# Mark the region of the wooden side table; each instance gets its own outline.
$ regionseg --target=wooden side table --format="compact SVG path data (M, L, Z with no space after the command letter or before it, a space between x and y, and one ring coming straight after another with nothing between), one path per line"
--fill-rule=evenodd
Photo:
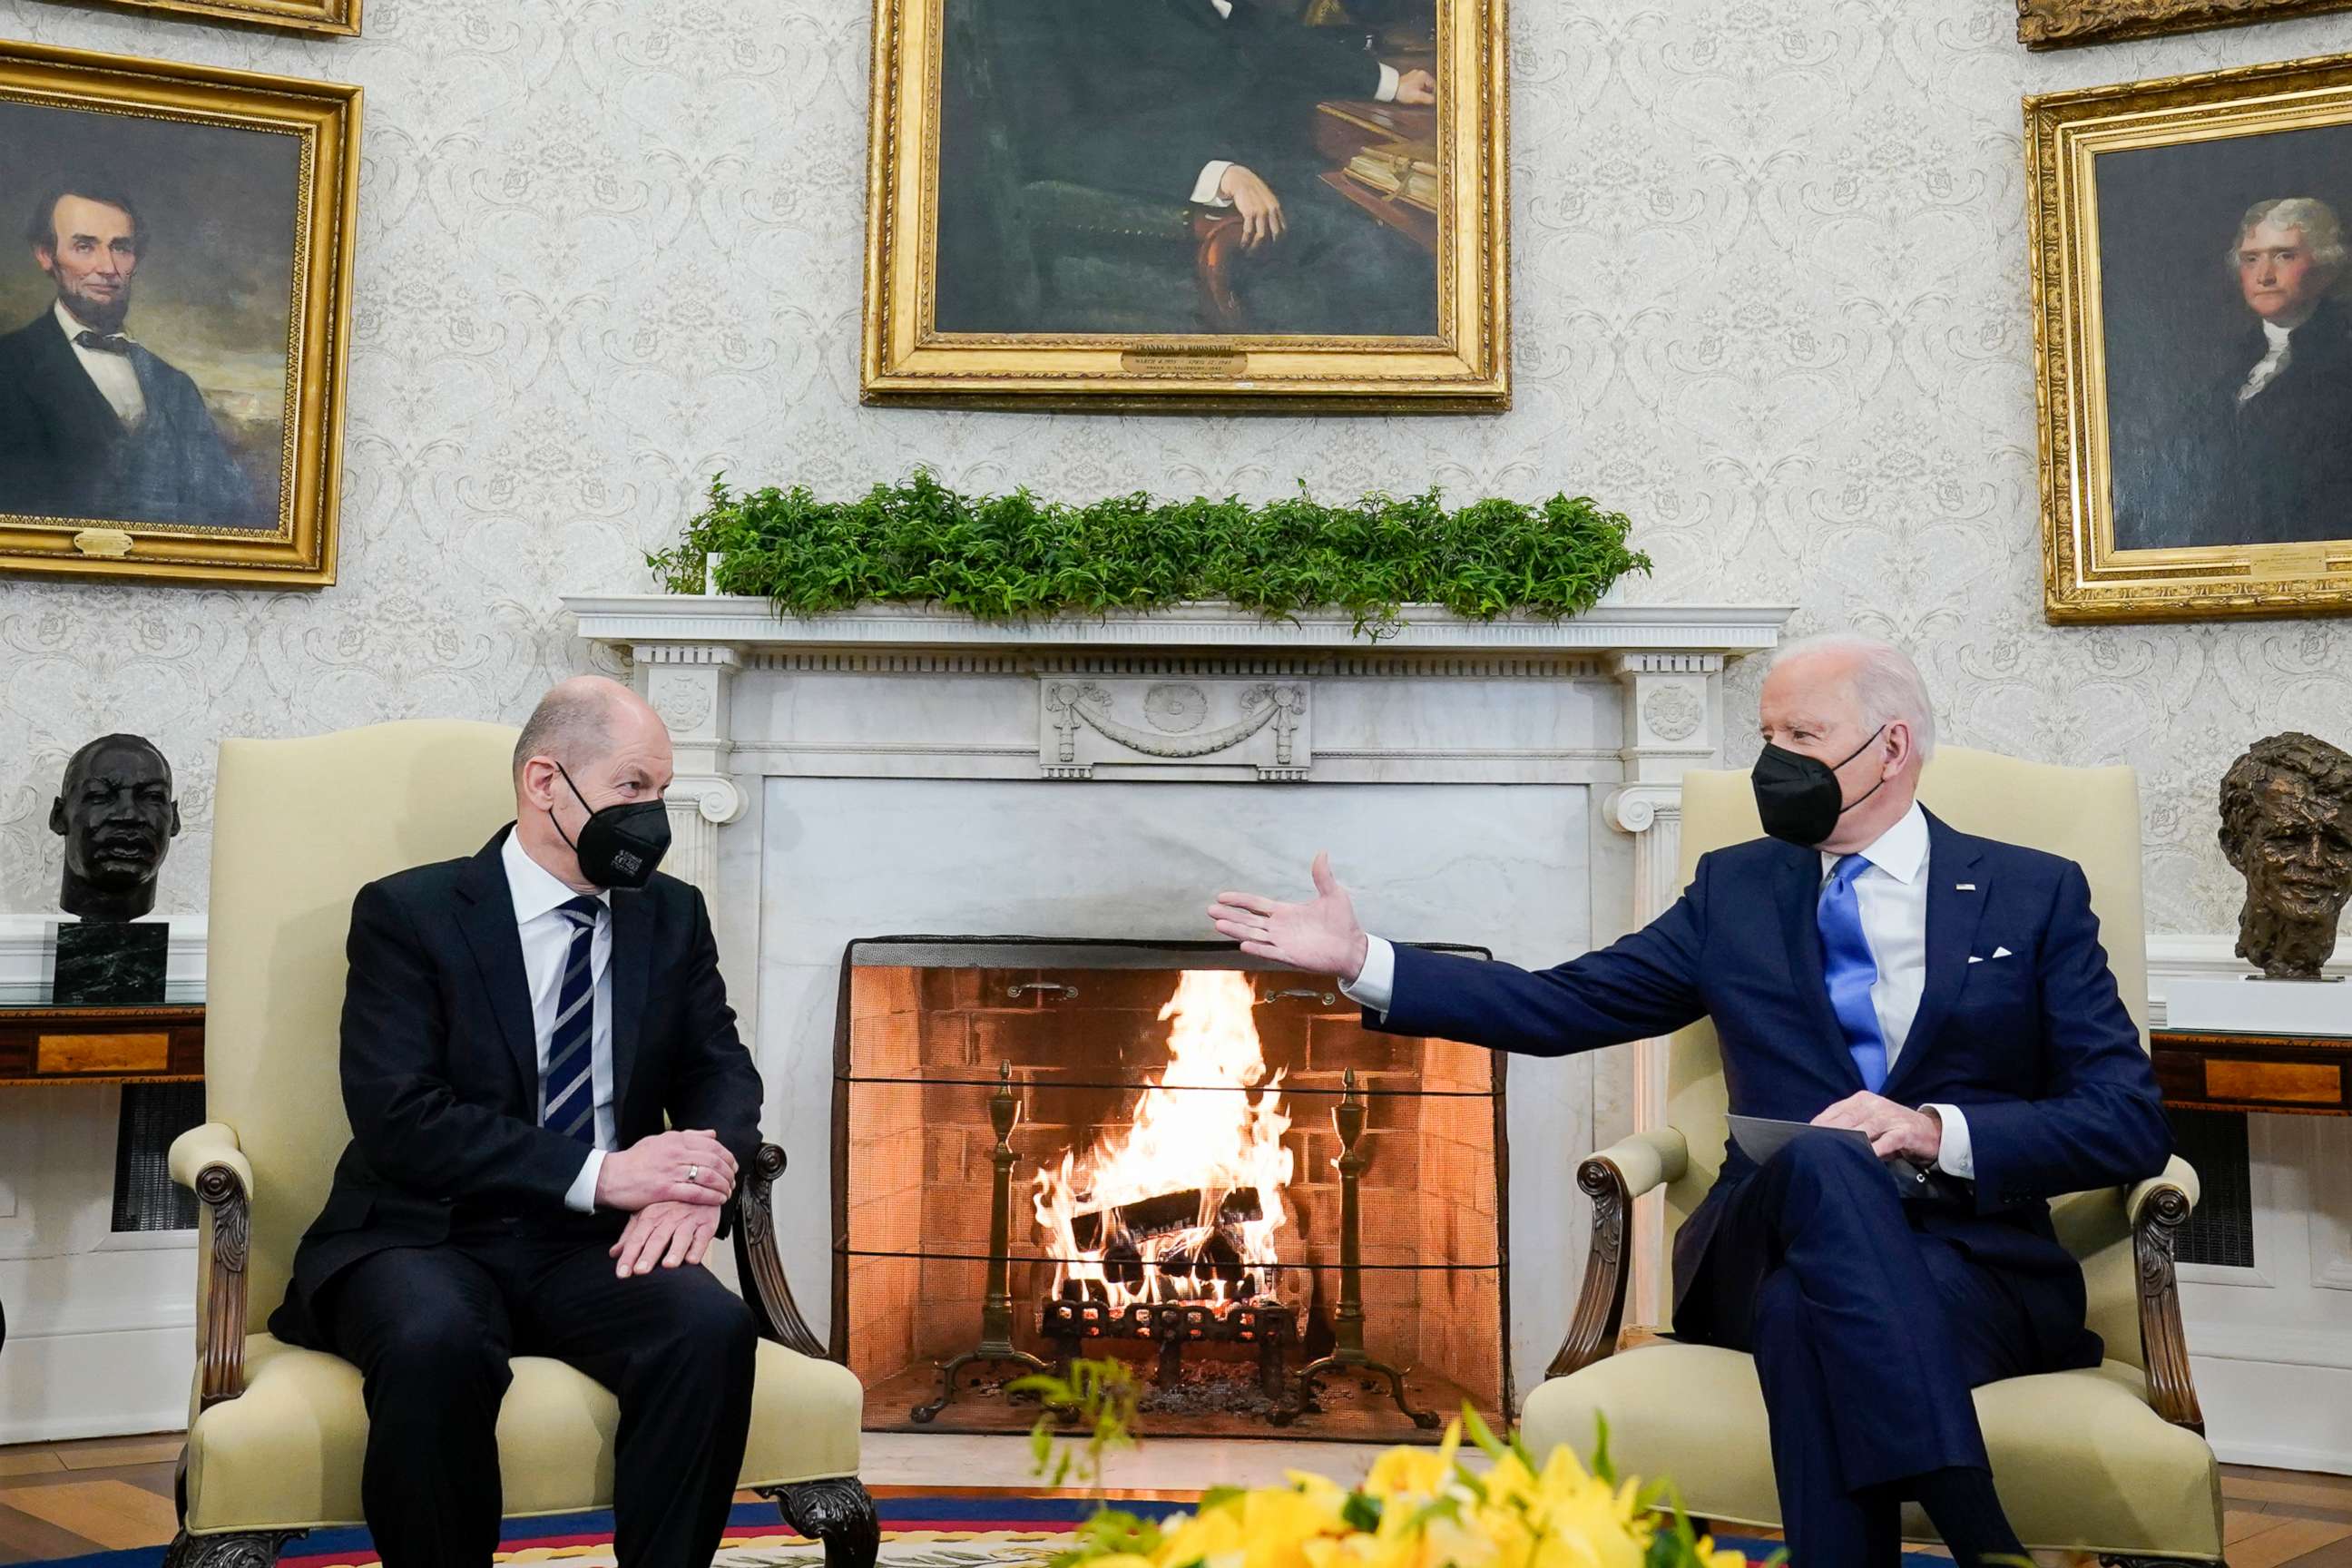
M2352 1115L2352 1037L2159 1029L2150 1032L2154 1063L2167 1106L2175 1109L2316 1115Z
M0 1086L75 1083L201 1082L204 1070L205 1006L199 1003L121 1007L0 1005Z

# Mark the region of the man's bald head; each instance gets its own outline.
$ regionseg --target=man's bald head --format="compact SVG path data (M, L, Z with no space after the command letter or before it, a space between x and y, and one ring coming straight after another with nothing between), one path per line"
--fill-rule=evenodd
M573 847L590 814L605 806L661 798L673 778L674 763L667 726L650 705L625 686L603 677L581 676L563 680L545 694L523 727L513 757L518 838L526 853L558 879L584 892L595 886L582 874Z
M513 756L513 768L519 783L528 762L535 756L555 760L569 772L591 762L611 748L616 736L646 726L662 727L657 714L629 688L602 676L585 675L570 678L548 690L522 727Z

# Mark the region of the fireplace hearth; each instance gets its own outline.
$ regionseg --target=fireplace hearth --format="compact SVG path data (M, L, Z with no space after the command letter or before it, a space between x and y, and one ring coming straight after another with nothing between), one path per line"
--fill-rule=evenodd
M835 1347L866 1384L869 1429L1025 1430L1037 1407L1007 1394L1011 1381L1082 1355L1128 1358L1148 1381L1141 1423L1146 1433L1395 1440L1428 1434L1465 1401L1496 1419L1509 1407L1502 1062L1475 1047L1367 1032L1331 981L1274 972L1223 944L896 937L852 943L844 963L836 1047Z

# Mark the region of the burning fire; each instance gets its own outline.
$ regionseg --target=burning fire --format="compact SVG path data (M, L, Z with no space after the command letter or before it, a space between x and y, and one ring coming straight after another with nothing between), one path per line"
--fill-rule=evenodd
M1286 1222L1283 1193L1293 1173L1293 1156L1280 1142L1290 1123L1280 1099L1280 1075L1253 1095L1267 1070L1254 1018L1255 993L1245 974L1232 971L1186 971L1159 1016L1171 1023L1169 1066L1158 1080L1148 1079L1129 1127L1102 1135L1082 1156L1074 1149L1037 1176L1034 1213L1058 1265L1052 1294L1100 1300L1116 1310L1139 1303L1207 1300L1218 1308L1275 1295L1276 1237Z

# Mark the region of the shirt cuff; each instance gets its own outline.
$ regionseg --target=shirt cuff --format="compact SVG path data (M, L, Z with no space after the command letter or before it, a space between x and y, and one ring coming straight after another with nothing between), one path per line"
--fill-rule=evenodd
M1941 1124L1940 1149L1935 1163L1937 1168L1956 1178L1973 1181L1975 1175L1970 1131L1964 1114L1954 1105L1931 1102L1921 1109L1937 1113Z
M1195 205L1223 207L1231 205L1230 200L1220 194L1220 186L1225 174L1234 165L1230 160L1213 160L1204 164L1189 198Z
M1393 1002L1394 965L1394 950L1390 942L1375 935L1367 934L1367 956L1355 982L1341 984L1342 993L1350 1000L1376 1014L1385 1016Z
M1381 73L1380 82L1374 96L1377 101L1393 101L1398 92L1401 78L1397 69L1392 66L1381 62L1379 67Z
M564 1202L567 1210L592 1215L595 1209L595 1194L602 1164L607 1153L600 1149L591 1150L578 1175L565 1194Z

